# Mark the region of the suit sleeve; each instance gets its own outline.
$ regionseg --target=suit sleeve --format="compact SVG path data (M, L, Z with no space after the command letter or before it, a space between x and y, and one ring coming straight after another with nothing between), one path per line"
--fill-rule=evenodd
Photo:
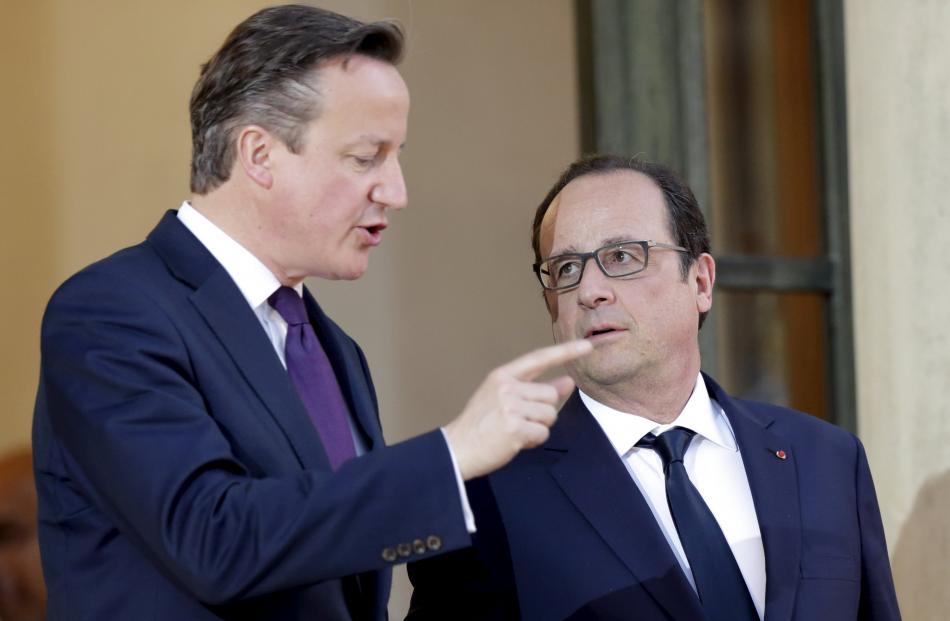
M188 354L189 346L160 300L149 299L146 289L94 271L74 278L53 297L43 323L41 378L36 422L38 486L55 477L55 521L92 510L99 513L185 589L206 603L222 603L386 567L394 562L381 552L402 542L430 542L427 554L462 547L470 542L458 504L456 484L446 443L438 430L352 460L333 473L303 470L270 477L254 477L234 452L225 433L208 412L199 386L202 381Z
M865 451L860 441L856 439L858 454L856 473L857 498L861 535L862 572L861 598L858 618L863 621L900 621L901 617L897 601L888 555L883 526L876 494Z
M408 574L414 589L406 621L441 621L447 619L462 621L504 621L520 619L515 582L504 528L491 491L489 477L471 480L467 485L468 495L480 526L473 538L473 546L408 564Z

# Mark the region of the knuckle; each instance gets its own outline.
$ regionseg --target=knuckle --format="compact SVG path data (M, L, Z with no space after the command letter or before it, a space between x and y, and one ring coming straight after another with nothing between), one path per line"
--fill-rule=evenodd
M525 440L524 445L525 448L534 448L544 443L548 439L549 435L548 428L542 425L532 425L532 426Z
M503 418L502 423L503 434L508 438L516 438L519 433L520 422L517 418L506 413Z
M503 402L503 407L507 415L513 417L519 415L521 410L521 401L514 397L509 395Z

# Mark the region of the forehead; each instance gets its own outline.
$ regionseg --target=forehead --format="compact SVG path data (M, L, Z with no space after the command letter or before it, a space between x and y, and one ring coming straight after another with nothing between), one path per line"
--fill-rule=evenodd
M361 55L346 58L340 57L329 60L316 69L316 94L321 111L316 118L326 125L338 128L346 128L348 123L358 126L364 126L368 123L394 121L404 125L409 109L409 94L407 86L396 68L389 63Z
M631 169L600 174L589 174L571 181L553 200L542 221L540 243L542 257L572 251L588 251L610 242L622 239L651 239L664 242L672 241L665 202L662 192L650 177Z

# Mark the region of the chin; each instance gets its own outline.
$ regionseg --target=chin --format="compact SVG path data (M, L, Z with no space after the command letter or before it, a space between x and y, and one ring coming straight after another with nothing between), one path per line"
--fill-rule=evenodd
M592 371L589 375L591 381L596 384L602 386L610 386L623 383L633 378L637 374L634 370L628 368L624 369L600 369Z
M328 280L346 280L348 281L360 279L365 273L368 267L368 257L364 256L353 260L335 265L329 270L325 270L314 274L315 275Z
M589 360L579 371L593 382L599 385L612 385L626 381L634 377L640 368L636 361L628 354L621 358L616 356L606 357L602 359Z
M349 281L356 280L360 278L364 275L366 271L365 265L363 268L345 271L340 272L339 274L335 275L334 280L345 280Z

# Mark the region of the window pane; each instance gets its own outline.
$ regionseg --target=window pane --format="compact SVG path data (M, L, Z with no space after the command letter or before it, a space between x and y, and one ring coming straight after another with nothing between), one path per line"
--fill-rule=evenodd
M704 2L711 198L714 249L721 254L753 254L816 257L824 248L818 208L817 159L814 68L810 0L708 0Z
M825 334L826 299L818 294L757 292L753 293L720 291L716 295L709 327L715 329L718 344L717 361L720 377L715 378L734 396L786 405L828 420L828 355Z

